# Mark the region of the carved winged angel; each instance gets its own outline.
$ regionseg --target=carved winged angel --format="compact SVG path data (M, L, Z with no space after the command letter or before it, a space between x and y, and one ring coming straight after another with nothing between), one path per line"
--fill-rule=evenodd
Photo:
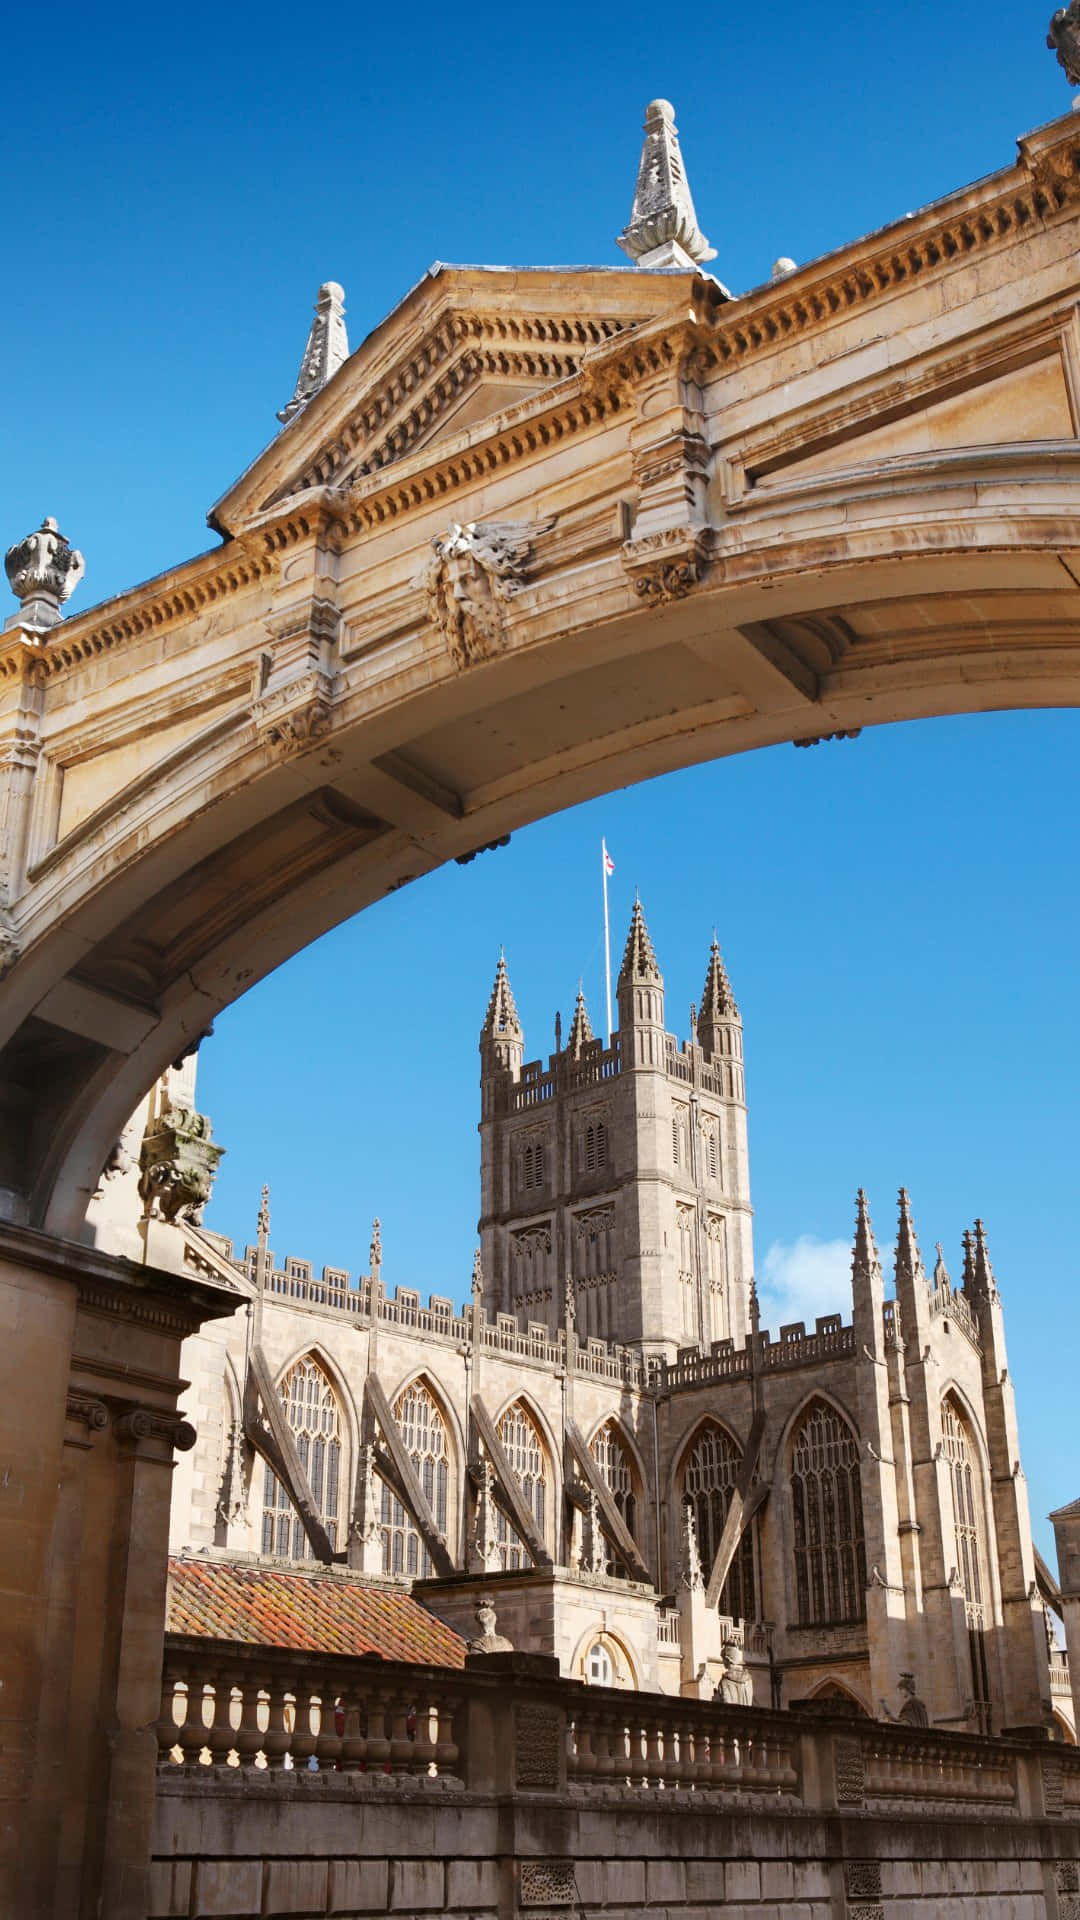
M554 523L549 520L541 522L488 522L452 523L446 534L432 541L433 557L424 571L423 580L431 620L445 635L454 664L461 667L492 657L500 649L505 607L523 583L525 562L533 539Z
M1058 61L1071 85L1080 86L1080 0L1070 0L1068 7L1057 9L1050 22L1046 46L1056 51Z

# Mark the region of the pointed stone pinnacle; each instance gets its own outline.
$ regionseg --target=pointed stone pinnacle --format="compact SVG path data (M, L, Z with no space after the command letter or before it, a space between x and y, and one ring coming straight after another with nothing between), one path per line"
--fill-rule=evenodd
M699 1038L706 1026L728 1019L738 1018L738 1010L714 931L710 951L710 955L697 1023Z
M640 898L635 897L630 926L619 975L619 984L629 980L645 981L662 984L662 979L645 920Z
M898 1194L899 1216L895 1255L895 1273L898 1286L902 1278L912 1280L917 1276L926 1277L911 1214L909 1196L906 1188L901 1187Z
M973 1289L978 1295L991 1299L997 1296L997 1285L990 1259L985 1232L984 1225L981 1219L976 1219L975 1224L973 1266Z
M523 1039L523 1032L511 988L503 952L501 949L493 987L481 1033L481 1038L488 1036L508 1037Z
M974 1289L975 1270L974 1265L974 1241L970 1230L965 1230L962 1240L963 1252L962 1287L965 1293L971 1294Z
M631 217L617 243L640 268L671 268L688 270L716 256L698 225L682 158L672 105L659 98L646 108L645 130Z
M857 1216L852 1258L852 1283L881 1276L880 1261L872 1224L866 1193L861 1187L857 1192L856 1201Z
M583 1046L594 1039L593 1031L582 987L579 985L572 1022L568 1039L568 1051L576 1057L580 1056Z
M933 1284L936 1289L942 1291L951 1291L951 1278L944 1257L942 1245L939 1241L936 1245L936 1259L933 1276Z
M337 283L327 282L320 287L307 343L292 400L276 415L279 421L287 425L330 380L350 354L344 316L344 290Z
M257 1221L257 1236L260 1244L265 1244L269 1234L270 1226L269 1197L270 1190L268 1185L264 1184L261 1191L261 1198Z

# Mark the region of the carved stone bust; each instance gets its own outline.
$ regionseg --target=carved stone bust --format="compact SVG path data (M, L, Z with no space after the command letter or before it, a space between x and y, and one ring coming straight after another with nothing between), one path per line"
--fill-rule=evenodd
M750 1706L754 1705L752 1676L744 1663L743 1647L737 1642L730 1640L725 1642L722 1650L725 1670L717 1691L717 1696L725 1705Z
M496 1612L492 1598L488 1595L482 1595L477 1600L475 1612L480 1634L467 1642L467 1650L471 1653L487 1654L513 1651L513 1643L506 1637L495 1632Z

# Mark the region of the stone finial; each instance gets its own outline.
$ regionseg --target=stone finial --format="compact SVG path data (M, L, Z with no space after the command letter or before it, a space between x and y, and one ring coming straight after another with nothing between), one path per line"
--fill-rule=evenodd
M976 1219L975 1224L972 1267L972 1286L970 1290L975 1296L992 1300L997 1298L998 1289L989 1254L983 1220Z
M493 1598L489 1595L481 1595L477 1601L475 1611L477 1623L480 1629L479 1636L466 1642L469 1653L489 1653L514 1651L513 1644L507 1637L496 1633L496 1613Z
M738 1019L738 1010L716 936L714 932L711 945L706 977L695 1025L700 1039L704 1029L716 1026L730 1019Z
M909 1196L906 1188L901 1187L898 1194L898 1224L895 1253L895 1274L897 1287L905 1280L913 1284L918 1279L925 1283L925 1272L912 1216Z
M481 1247L476 1247L474 1256L471 1280L471 1295L474 1303L479 1304L483 1294L484 1284Z
M568 1040L568 1050L575 1058L579 1056L584 1046L592 1041L594 1037L583 989L583 983L579 981L573 1017Z
M789 256L780 256L773 263L770 274L770 279L774 283L787 277L797 270L797 262Z
M1080 86L1080 0L1072 0L1067 7L1057 9L1050 20L1046 46L1056 52L1058 62L1064 71L1070 85Z
M951 1291L951 1278L945 1260L942 1244L939 1241L936 1245L936 1258L932 1280L934 1290L943 1293Z
M663 984L656 957L645 920L640 898L636 897L619 975L619 985L635 981Z
M481 1032L481 1044L486 1037L523 1039L523 1033L509 979L504 954L500 952L495 979Z
M56 519L47 516L38 529L10 547L5 554L5 569L13 592L22 605L13 623L42 632L62 620L61 608L83 577L86 568L83 556L59 533Z
M270 1221L269 1198L270 1192L268 1184L264 1184L261 1191L260 1203L257 1220L257 1234L260 1250L264 1249L268 1242L270 1227Z
M377 1284L381 1275L382 1255L381 1223L379 1217L375 1217L372 1224L372 1234L369 1249L369 1261L371 1278Z
M329 381L350 354L344 316L344 291L338 283L326 282L319 289L311 327L292 399L277 415L279 421L287 425Z
M616 242L638 267L690 269L717 256L698 226L682 158L672 105L659 98L646 108L645 133L630 221Z

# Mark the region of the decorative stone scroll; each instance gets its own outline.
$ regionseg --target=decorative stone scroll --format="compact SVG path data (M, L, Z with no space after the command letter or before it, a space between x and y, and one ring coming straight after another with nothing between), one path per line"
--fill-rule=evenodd
M116 1420L115 1431L120 1441L135 1442L158 1439L180 1452L190 1451L196 1443L197 1435L195 1428L179 1413L169 1413L149 1408L133 1408Z
M556 1710L546 1706L521 1703L515 1707L514 1724L514 1763L516 1788L556 1791L560 1784L560 1766L564 1729L562 1715Z
M494 657L503 647L506 607L524 584L526 561L535 538L555 524L552 519L535 522L488 522L452 523L444 535L432 541L433 557L422 575L430 619L445 638L453 663L460 669Z
M572 1862L565 1863L548 1861L522 1861L519 1872L519 1902L522 1907L572 1907L578 1903L575 1869Z
M109 1413L106 1404L92 1396L72 1391L67 1395L66 1414L67 1419L85 1425L91 1432L104 1430L109 1424Z
M635 592L648 606L658 605L687 596L700 579L703 565L703 532L687 525L663 530L623 543L622 558Z

